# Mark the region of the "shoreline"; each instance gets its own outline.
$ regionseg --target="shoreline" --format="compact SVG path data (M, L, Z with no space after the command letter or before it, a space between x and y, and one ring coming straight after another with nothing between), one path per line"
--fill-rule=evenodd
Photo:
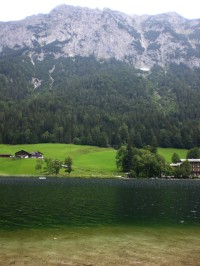
M161 180L172 181L184 181L188 180L192 181L192 180L196 181L200 181L200 177L192 178L131 178L123 176L96 175L88 176L81 176L59 175L18 175L0 174L0 178L7 178L5 177L12 178L26 178L45 179L66 179L71 178L78 179L104 179L123 180L141 180L157 181Z

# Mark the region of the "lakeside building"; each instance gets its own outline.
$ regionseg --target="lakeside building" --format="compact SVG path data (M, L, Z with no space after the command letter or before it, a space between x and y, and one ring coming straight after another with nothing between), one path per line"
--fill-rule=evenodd
M43 154L42 153L38 151L36 152L32 152L30 153L26 151L22 150L21 150L15 153L15 155L16 158L43 158Z
M180 159L180 162L176 163L169 164L173 167L180 167L184 161L187 161L185 160L189 161L190 164L192 168L192 170L191 174L196 176L200 176L200 159Z

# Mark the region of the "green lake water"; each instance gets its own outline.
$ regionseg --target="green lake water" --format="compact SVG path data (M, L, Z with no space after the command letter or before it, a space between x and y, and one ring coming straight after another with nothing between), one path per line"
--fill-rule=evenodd
M0 183L0 265L123 265L170 265L199 265L200 254L200 180L122 180L110 179L50 178L43 180L35 178L23 178L1 177Z

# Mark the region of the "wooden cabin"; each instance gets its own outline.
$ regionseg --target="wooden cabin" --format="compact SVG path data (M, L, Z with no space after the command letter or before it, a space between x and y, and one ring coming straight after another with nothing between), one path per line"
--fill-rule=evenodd
M16 158L43 158L43 153L39 152L40 151L32 152L30 153L24 150L21 150L15 153L15 155Z

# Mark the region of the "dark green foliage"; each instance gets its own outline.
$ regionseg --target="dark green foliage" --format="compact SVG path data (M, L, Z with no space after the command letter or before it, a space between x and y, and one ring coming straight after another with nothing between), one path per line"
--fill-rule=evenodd
M149 146L147 146L142 149L133 148L129 143L127 146L122 146L118 151L116 157L116 163L118 168L124 172L128 172L129 177L138 177L142 178L155 177L160 177L165 174L166 169L166 164L164 158L156 153L151 152L152 148Z
M200 148L196 147L195 147L191 149L190 149L187 154L187 159L200 159Z
M188 160L187 160L183 162L180 167L181 169L181 174L183 178L189 178L191 174L192 170L192 168Z
M179 166L181 167L176 167L174 171L174 176L177 178L189 178L191 176L192 168L188 160L186 160Z
M176 163L180 162L180 158L178 154L177 153L173 153L172 158L171 159L172 163Z
M60 160L48 158L45 158L44 161L45 165L46 163L45 169L46 173L50 175L58 175L60 171L60 170L62 167L62 162Z
M49 142L71 143L95 145L105 147L119 147L127 144L129 139L137 148L141 148L145 145L168 147L189 148L200 145L200 107L199 103L200 93L199 87L200 81L200 69L191 69L183 65L172 65L166 70L156 66L151 70L150 74L143 77L142 72L124 63L113 60L97 62L94 57L85 58L81 57L55 59L49 55L42 61L34 59L35 65L32 64L30 58L24 55L17 54L12 56L8 55L0 58L0 141L7 144ZM32 78L42 79L42 84L34 90ZM53 69L51 76L49 71Z
M72 168L72 164L73 162L71 157L69 156L65 158L64 165L66 165L66 170L64 170L70 174L73 169Z
M117 168L125 172L126 172L127 168L127 147L125 146L121 146L116 155L116 162Z
M41 172L43 163L43 159L41 160L42 159L38 159L36 163L36 166L35 167L36 171Z

